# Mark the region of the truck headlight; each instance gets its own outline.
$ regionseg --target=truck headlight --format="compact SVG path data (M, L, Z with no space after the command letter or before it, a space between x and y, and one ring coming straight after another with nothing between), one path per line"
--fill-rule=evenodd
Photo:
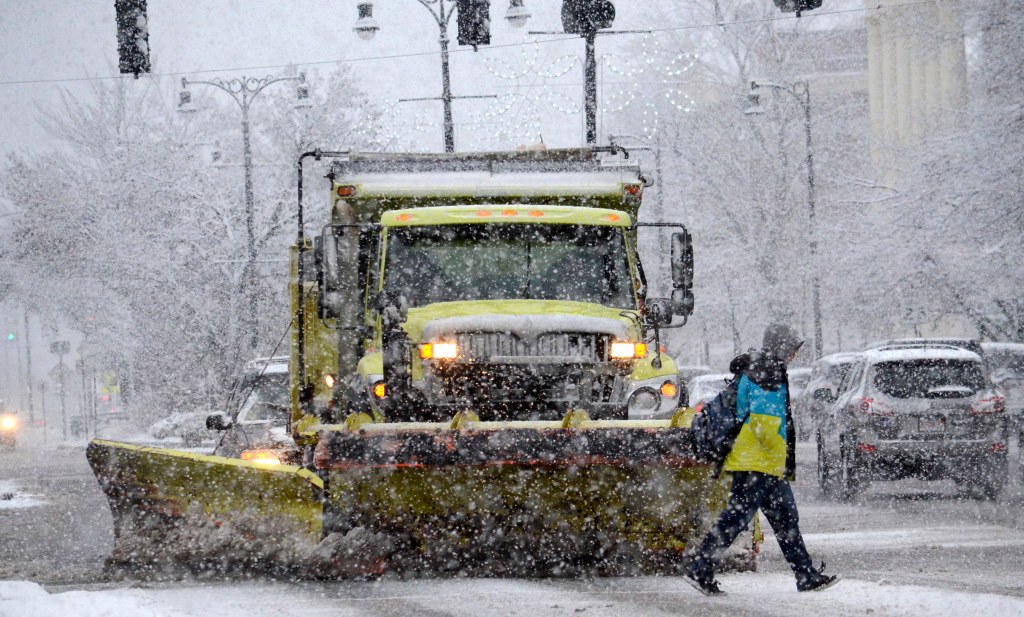
M611 343L609 354L612 359L627 359L642 358L646 356L646 344L629 342L615 341Z
M627 404L629 413L643 416L652 414L656 412L660 406L661 402L661 396L654 388L644 387L635 391L630 397Z
M7 415L0 418L0 428L10 431L16 428L18 423L16 417Z
M452 360L458 358L458 347L456 343L450 342L433 342L420 345L420 357L423 359Z

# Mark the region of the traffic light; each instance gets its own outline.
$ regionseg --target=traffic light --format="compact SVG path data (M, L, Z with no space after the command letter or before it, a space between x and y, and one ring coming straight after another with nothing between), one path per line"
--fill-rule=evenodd
M587 35L592 34L601 29L610 28L615 18L615 7L609 0L563 0L561 15L563 28L566 33Z
M783 12L795 12L799 18L801 12L807 10L813 10L822 7L822 0L774 0L775 5Z
M8 342L12 342L16 340L16 336L14 332L8 332L6 338Z
M490 41L490 0L457 0L458 45L472 45L475 49L480 45L488 45Z
M119 62L119 69L121 74L133 74L137 79L140 73L150 73L150 64L148 38L148 25L146 13L146 0L115 0Z

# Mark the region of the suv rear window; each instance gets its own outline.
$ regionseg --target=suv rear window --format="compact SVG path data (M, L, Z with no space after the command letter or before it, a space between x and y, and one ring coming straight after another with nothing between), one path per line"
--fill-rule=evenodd
M940 359L920 359L877 363L874 368L873 384L876 388L887 395L897 398L957 398L972 395L985 387L985 379L980 363L971 361Z

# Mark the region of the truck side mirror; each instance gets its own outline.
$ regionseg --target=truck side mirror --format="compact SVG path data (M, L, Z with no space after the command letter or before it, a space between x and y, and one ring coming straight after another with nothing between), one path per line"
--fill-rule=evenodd
M646 315L647 323L652 326L658 328L666 327L671 324L673 315L673 304L671 300L664 298L657 298L655 299L648 299L646 305Z
M679 289L691 289L693 284L694 266L694 261L692 241L689 231L672 233L671 254L671 259L673 287Z
M691 316L694 310L695 300L694 295L690 289L675 289L672 293L672 314L685 317Z
M355 284L355 261L347 265L342 257L343 251L353 255L358 246L348 246L357 241L354 234L349 234L345 228L334 226L328 226L314 243L314 253L316 266L318 289L318 311L321 319L333 318L348 321L349 313L357 313L344 305L345 291Z
M207 430L224 431L230 428L231 423L223 413L216 413L211 415L207 416L205 423Z
M672 313L679 316L686 317L692 315L695 302L692 290L694 270L694 261L692 239L688 231L672 233L671 254L672 278L673 283L672 302Z

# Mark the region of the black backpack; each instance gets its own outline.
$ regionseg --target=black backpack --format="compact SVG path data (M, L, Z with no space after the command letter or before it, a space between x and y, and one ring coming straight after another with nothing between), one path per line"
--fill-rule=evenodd
M696 414L691 424L697 459L715 466L715 478L721 473L722 467L744 423L735 414L737 393L739 378L731 382L710 401L704 405L700 413Z

